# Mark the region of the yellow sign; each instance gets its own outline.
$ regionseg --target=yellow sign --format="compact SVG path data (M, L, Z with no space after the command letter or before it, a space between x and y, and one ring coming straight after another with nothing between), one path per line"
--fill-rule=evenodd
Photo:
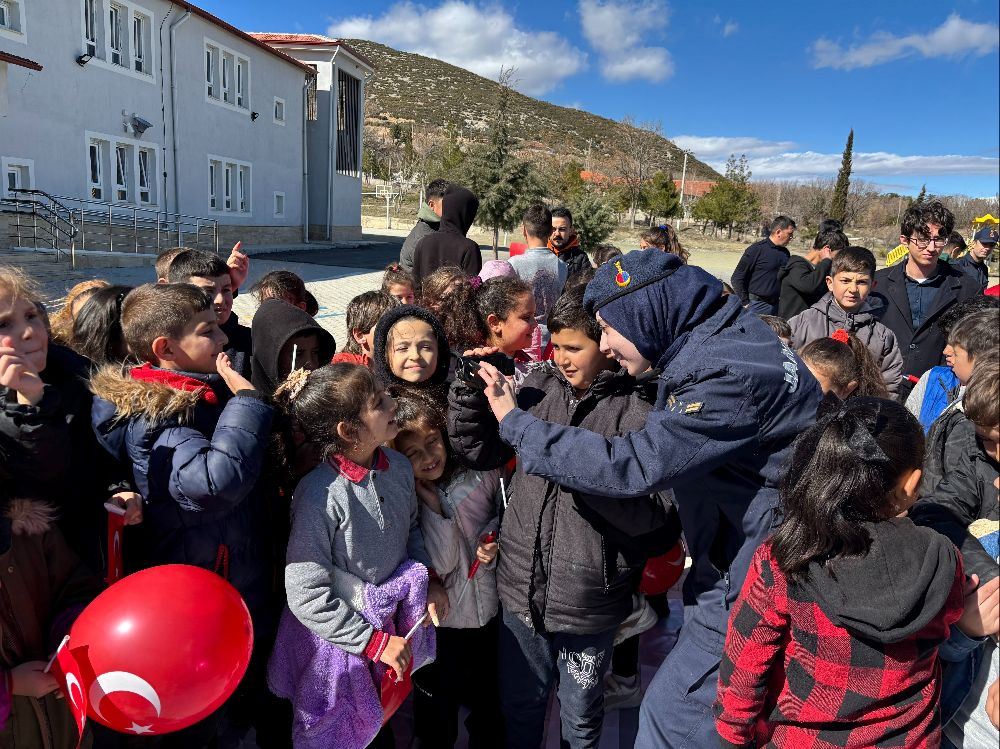
M901 244L887 253L886 260L886 265L890 266L894 264L907 256L908 252L908 248L906 244Z
M995 217L988 213L982 217L974 218L973 221L974 224L992 223L996 224L1000 224L1000 218Z

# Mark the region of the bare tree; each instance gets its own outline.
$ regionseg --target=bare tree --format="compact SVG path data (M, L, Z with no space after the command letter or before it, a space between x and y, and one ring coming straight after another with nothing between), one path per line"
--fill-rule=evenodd
M629 204L630 227L634 229L636 213L641 201L642 190L653 174L666 166L660 160L660 141L663 137L662 132L662 125L659 121L636 123L632 117L628 115L621 120L615 132L615 141L611 148L610 159L616 182L624 191Z

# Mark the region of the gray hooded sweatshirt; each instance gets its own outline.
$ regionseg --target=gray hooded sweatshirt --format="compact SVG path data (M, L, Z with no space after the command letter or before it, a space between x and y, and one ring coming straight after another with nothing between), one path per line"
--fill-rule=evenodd
M845 329L862 341L871 353L891 394L897 393L902 379L903 358L893 332L875 318L879 298L869 297L859 312L849 314L838 304L831 293L828 293L808 309L788 320L792 333L792 347L797 351L812 341L829 336L837 329Z

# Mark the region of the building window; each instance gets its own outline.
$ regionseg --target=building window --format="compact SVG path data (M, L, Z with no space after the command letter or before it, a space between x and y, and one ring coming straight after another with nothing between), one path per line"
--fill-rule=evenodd
M0 35L4 36L23 43L27 41L25 36L24 19L22 8L23 0L0 0Z
M274 104L273 121L278 124L285 125L285 102L282 98L274 97Z
M210 161L209 166L209 206L211 210L216 210L218 207L217 194L218 162Z
M231 104L233 100L232 89L232 67L233 57L223 52L222 59L222 96L224 101Z
M228 211L232 209L232 188L233 166L228 164L224 168L224 209Z
M150 151L141 148L138 152L138 182L139 202L146 204L151 203L151 195L150 172L149 168L150 160Z
M282 192L274 192L274 218L283 218L285 214L285 194Z
M208 97L217 98L218 96L216 84L216 68L218 56L218 51L213 47L206 47L206 92Z
M338 69L337 145L336 169L339 173L355 177L360 176L360 113L361 109L360 88L360 80Z
M5 0L0 0L0 28L10 29L13 30L12 9L10 3Z
M208 164L209 196L209 211L216 213L233 213L252 214L252 200L251 164L215 155L209 155Z
M97 0L84 0L84 33L86 52L93 56L98 56L98 17Z
M90 194L92 199L99 200L103 200L104 195L103 188L103 149L101 141L93 140L89 143L88 156L89 178Z
M238 58L236 65L236 103L238 107L246 108L245 97L245 87L246 65L244 60Z
M250 172L249 167L244 166L240 166L238 173L238 211L242 213L250 213Z
M135 15L133 18L133 27L132 54L135 72L146 73L146 29L148 26L147 21L142 15Z
M33 161L25 159L3 158L0 162L2 162L3 186L3 194L10 198L19 197L13 190L26 189L34 188L33 169Z
M128 177L129 173L128 166L128 146L118 144L115 148L116 171L115 198L118 202L128 202Z
M309 80L307 85L306 102L306 117L307 121L316 121L318 117L317 88L318 78L318 67L315 63L307 65L314 70L317 74L309 76Z
M109 36L110 58L112 63L121 66L125 66L122 41L122 21L123 9L116 5L111 5L109 11Z

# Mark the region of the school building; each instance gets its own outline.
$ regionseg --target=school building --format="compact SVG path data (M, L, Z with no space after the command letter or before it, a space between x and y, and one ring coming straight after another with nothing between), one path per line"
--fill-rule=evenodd
M160 0L0 0L0 247L74 245L74 249L150 252L179 243L225 249L238 239L247 244L291 244L309 239L335 241L361 237L361 162L364 86L373 73L371 64L340 41L312 35L250 34L188 2Z

